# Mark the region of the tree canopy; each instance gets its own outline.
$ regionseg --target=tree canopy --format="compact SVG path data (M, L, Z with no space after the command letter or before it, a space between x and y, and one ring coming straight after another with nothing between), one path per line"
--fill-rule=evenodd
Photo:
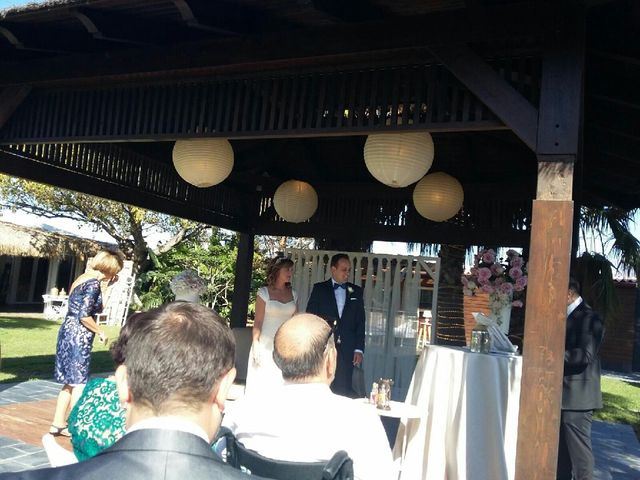
M146 269L150 260L150 253L161 254L170 250L184 241L200 238L206 227L205 225L133 206L4 175L0 175L0 206L7 209L24 211L46 218L64 218L74 220L91 227L96 231L104 231L112 237L125 255L133 260L135 273ZM148 238L153 233L166 234L167 240L153 250L148 243Z

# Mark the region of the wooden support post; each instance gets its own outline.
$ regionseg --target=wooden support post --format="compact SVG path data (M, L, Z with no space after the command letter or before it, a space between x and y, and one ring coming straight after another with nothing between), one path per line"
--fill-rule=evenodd
M537 198L533 203L528 286L525 325L515 480L548 480L556 477L563 376L567 297L573 228L573 176L580 140L584 62L584 15L577 15L561 28L550 24L546 39L548 47L543 60L543 73L538 122L536 151L538 160L538 175Z
M248 305L251 283L254 246L254 234L239 233L239 242L236 266L232 307L230 323L232 328L246 326L246 322L248 309Z

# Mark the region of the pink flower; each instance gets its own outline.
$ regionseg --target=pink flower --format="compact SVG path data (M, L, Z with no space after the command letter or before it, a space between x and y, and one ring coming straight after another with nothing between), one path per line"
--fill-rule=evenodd
M516 283L515 281L516 286L519 286L523 288L527 286L528 282L528 277L525 275L522 276L516 279Z
M518 256L513 258L512 259L510 263L510 264L512 267L521 268L524 264L522 257Z
M519 254L516 250L512 249L509 249L506 253L507 257L511 258L511 257L515 256L519 256Z
M499 276L503 274L505 270L503 266L497 263L496 263L492 265L491 266L490 268L494 276Z
M519 308L523 307L523 302L520 300L516 300L512 302L512 306L515 307Z
M495 279L494 284L496 287L501 285L501 284L505 283L505 279L502 277L498 277L500 278L496 278L496 281Z
M523 273L521 269L517 267L514 267L509 270L509 276L515 280L516 280L523 276Z
M484 267L478 269L478 282L481 284L487 283L492 275L491 269Z
M503 294L508 295L512 294L514 289L512 284L508 282L506 282L501 284L498 288L499 292Z
M493 263L495 261L495 257L496 255L494 249L490 249L483 252L482 253L482 262L489 264Z
M494 287L488 284L484 284L481 288L482 292L489 294L491 294L495 292L495 291Z

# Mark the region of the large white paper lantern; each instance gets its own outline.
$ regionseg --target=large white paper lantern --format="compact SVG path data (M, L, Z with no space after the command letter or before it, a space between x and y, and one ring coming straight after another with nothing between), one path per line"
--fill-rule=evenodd
M409 133L389 133L369 135L364 146L364 157L367 168L376 179L386 185L397 188L405 187L420 180L428 171L433 162L434 154L434 145L431 135L427 132L411 132Z
M201 138L201 139L176 140L173 150L173 164L181 178L193 185L200 188L210 187L220 183L226 179L232 171L234 163L234 152L228 140L217 138Z
M309 183L296 180L290 180L281 184L277 189L274 195L273 200L275 209L279 216L285 220L292 223L299 223L308 220L316 211L318 204L318 197L316 191Z
M457 179L443 172L437 172L425 176L416 184L413 194L413 199L416 210L424 217L430 220L438 222L444 221L451 218L456 215L463 205L464 193L462 186Z

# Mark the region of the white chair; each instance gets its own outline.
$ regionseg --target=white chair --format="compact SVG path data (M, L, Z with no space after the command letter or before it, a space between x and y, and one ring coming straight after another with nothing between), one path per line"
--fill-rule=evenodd
M42 436L42 443L50 464L53 467L65 466L71 464L78 463L77 457L71 452L59 445L56 441L54 436L48 433Z

